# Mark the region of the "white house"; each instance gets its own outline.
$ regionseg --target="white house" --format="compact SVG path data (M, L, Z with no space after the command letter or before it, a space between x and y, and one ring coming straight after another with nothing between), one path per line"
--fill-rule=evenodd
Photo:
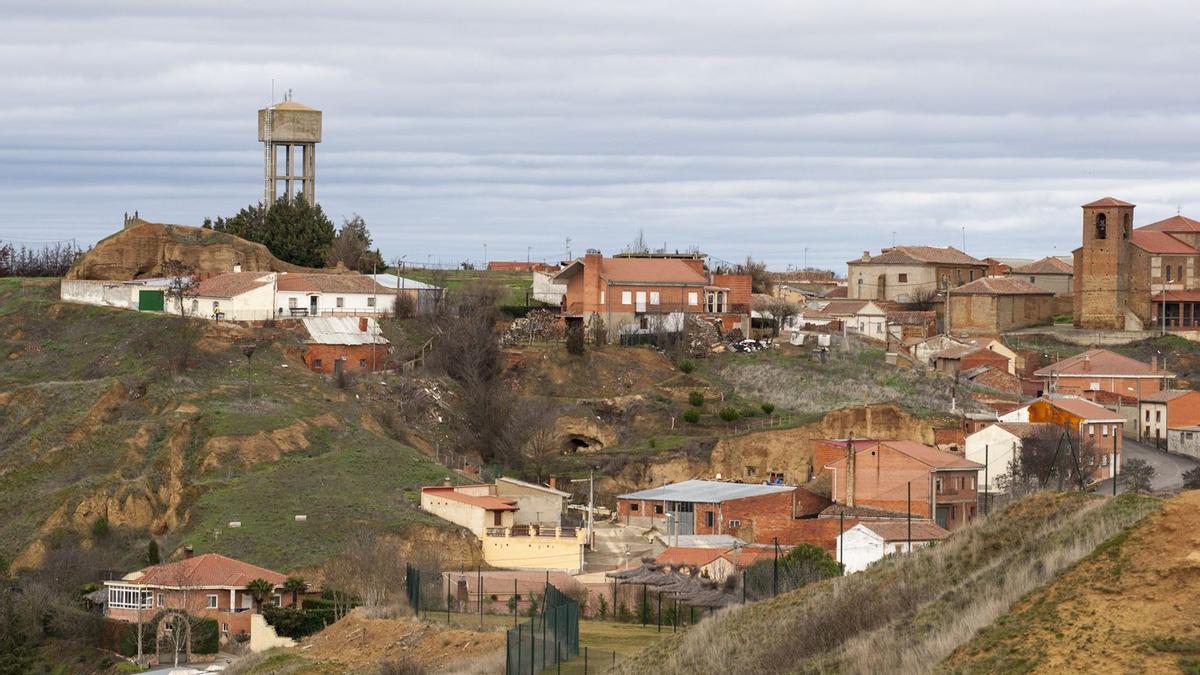
M815 300L809 302L790 324L796 327L825 327L836 321L844 324L849 332L880 340L887 340L887 331L886 312L873 302L866 300Z
M514 525L532 525L536 524L559 525L570 494L554 488L527 482L508 477L499 477L495 483L495 492L496 496L514 501L518 508L514 518Z
M910 527L908 521L874 522L861 522L837 537L837 555L847 574L864 570L871 564L889 555L926 547L949 536L949 532L931 521L925 520L913 520Z
M391 312L396 291L377 282L368 275L346 274L280 273L277 278L275 304L278 316L375 315Z
M272 317L272 305L275 292L276 272L230 272L205 279L196 286L193 297L183 298L188 316L217 320L243 321L266 320ZM172 300L167 300L165 311L178 313L178 305Z
M1024 439L1029 438L1046 429L1057 429L1055 425L1047 423L1009 422L1000 422L986 427L966 437L965 458L986 465L986 470L979 470L978 487L979 491L986 489L993 494L1000 491L1000 479L1008 473L1010 465L1014 457L1018 456Z
M495 485L478 485L423 487L421 493L421 509L427 512L468 529L477 537L482 538L489 528L508 528L514 526L514 514L519 509L515 500L495 496Z

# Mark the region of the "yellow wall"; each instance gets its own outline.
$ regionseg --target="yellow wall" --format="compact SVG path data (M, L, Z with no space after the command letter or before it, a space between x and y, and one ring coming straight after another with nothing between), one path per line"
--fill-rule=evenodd
M582 568L582 554L587 531L580 527L574 536L482 536L482 552L484 560L494 567L511 569L558 570L577 572Z

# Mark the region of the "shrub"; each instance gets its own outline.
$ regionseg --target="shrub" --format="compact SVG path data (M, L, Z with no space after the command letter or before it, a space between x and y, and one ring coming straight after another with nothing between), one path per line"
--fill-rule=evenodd
M691 408L683 412L682 416L683 420L691 424L697 424L700 420L700 412L694 408Z
M655 438L650 438L648 441L648 446L651 450L652 449L656 448L657 443Z
M720 410L719 415L720 419L726 422L734 422L740 415L739 411L736 408L728 407Z
M109 533L110 529L108 521L105 517L101 517L92 523L91 531L94 537L98 539L105 538Z
M743 417L752 418L758 416L758 410L754 408L750 407L743 410L739 413Z
M578 328L572 328L567 331L566 340L566 348L569 354L578 356L584 354L585 350L585 345L584 334L582 330Z
M1196 468L1183 472L1182 476L1184 482L1183 487L1186 489L1200 489L1200 468Z
M607 617L609 608L607 599L604 595L600 595L598 599L598 614L599 618L603 620Z
M326 625L334 622L335 618L333 608L312 608L298 609L290 607L278 608L271 606L265 606L263 610L264 619L274 628L279 635L292 638L302 638L322 630Z
M680 371L686 374L690 374L696 369L696 365L691 359L686 359L681 361L678 367Z
M762 403L761 408L764 414L770 415L774 412L775 408L774 404L768 403Z
M399 293L395 298L393 305L393 316L398 319L406 319L410 318L414 315L416 307L412 296L406 293Z
M695 407L699 407L703 406L704 402L704 397L702 393L697 391L691 391L688 396L688 400L690 405Z
M1129 491L1135 493L1147 493L1151 491L1152 487L1152 481L1157 471L1144 460L1138 459L1132 459L1124 463L1123 471Z

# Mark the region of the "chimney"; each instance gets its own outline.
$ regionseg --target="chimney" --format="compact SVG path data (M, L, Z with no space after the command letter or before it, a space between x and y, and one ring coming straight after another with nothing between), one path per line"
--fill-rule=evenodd
M360 332L367 332L368 328L368 319L365 317L359 317L359 328Z
M1158 359L1157 355L1152 355L1151 361L1150 368L1152 372L1158 372Z
M242 271L242 267L240 263L235 263L233 266L233 272L235 273L239 273Z
M869 261L871 256L870 255L869 251L865 250L864 250L862 254L861 261L863 262L867 262Z
M190 545L186 545L183 550L184 555L184 559L189 559L193 558L194 554L194 549Z
M548 477L548 484L549 488L553 489L557 489L556 485L557 483L557 477L552 475Z
M599 303L601 289L601 271L603 257L600 251L596 249L588 249L584 257L583 288L583 295L582 299L584 312L602 307ZM610 303L613 299L605 297L605 302Z
M847 465L846 488L846 493L845 506L850 507L855 507L855 486L856 460L853 442L853 436L851 433L847 439Z
M447 476L443 478L443 483L442 483L444 487L451 487L451 477Z
M1090 355L1085 355L1083 362L1083 370L1091 372Z

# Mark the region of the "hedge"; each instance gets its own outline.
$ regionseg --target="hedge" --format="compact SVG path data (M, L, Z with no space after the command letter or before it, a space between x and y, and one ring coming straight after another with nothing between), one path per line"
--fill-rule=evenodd
M304 609L298 609L290 607L278 608L270 606L264 608L263 615L268 624L272 626L278 635L297 639L302 638L317 632L335 621L333 608L309 608L309 601L304 601Z
M192 654L213 654L218 652L220 639L218 620L191 616L190 620L192 624ZM118 652L125 656L135 656L137 652L137 623L124 624L118 639ZM155 640L159 621L168 610L160 612L144 623L142 641L143 653L151 654L156 652Z

